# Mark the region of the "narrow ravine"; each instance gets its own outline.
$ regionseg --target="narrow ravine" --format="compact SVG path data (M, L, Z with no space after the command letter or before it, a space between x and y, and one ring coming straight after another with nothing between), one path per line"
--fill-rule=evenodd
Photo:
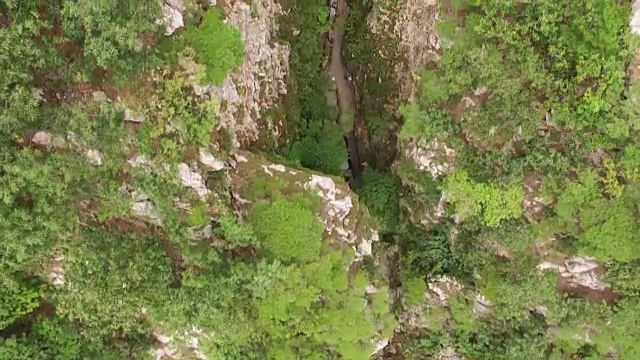
M331 46L331 52L329 68L330 73L335 83L337 91L338 105L339 115L337 121L340 126L349 126L349 131L345 136L345 140L349 155L349 159L352 181L352 186L357 186L360 182L362 176L363 168L361 160L358 151L358 140L354 130L355 114L356 110L355 101L355 87L353 83L353 78L347 69L343 61L342 52L344 45L344 36L345 28L348 16L348 8L346 0L337 0L335 4L336 6L336 12L332 29L329 35Z
M349 155L349 162L351 173L351 186L355 188L361 184L364 165L359 152L359 141L355 127L359 101L356 95L356 87L355 80L345 64L342 52L345 46L344 34L348 16L347 0L331 0L331 4L335 10L335 17L333 17L333 26L328 38L331 44L329 70L334 82L337 93L339 115L337 121L339 125L349 129L345 136L345 141ZM393 303L392 308L398 318L402 310L402 298L399 289L401 285L400 274L400 255L398 246L394 246L384 256L390 270L390 285L393 290ZM376 359L402 359L402 334L396 333L394 337L377 355Z

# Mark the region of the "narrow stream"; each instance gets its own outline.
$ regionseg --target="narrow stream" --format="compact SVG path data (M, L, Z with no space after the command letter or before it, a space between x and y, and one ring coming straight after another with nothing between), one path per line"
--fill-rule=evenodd
M339 115L337 120L338 124L350 126L350 130L345 136L345 140L349 155L349 163L351 171L352 182L352 186L357 186L360 182L362 176L363 168L361 160L358 151L358 140L355 134L354 129L356 107L355 104L355 89L352 76L348 71L343 61L342 52L344 45L344 35L348 14L347 0L333 0L331 5L335 12L332 29L329 35L331 46L331 52L329 68L330 73L336 85L337 93Z

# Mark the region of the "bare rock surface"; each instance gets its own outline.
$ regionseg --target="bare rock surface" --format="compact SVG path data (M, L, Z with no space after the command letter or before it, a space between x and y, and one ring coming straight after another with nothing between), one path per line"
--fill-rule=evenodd
M614 292L610 285L604 282L600 279L604 272L604 267L593 258L575 256L561 261L548 257L541 262L538 266L539 271L556 271L559 275L557 286L558 291L574 297L583 298L595 303L615 303L620 299L620 295Z
M633 2L632 9L632 17L630 23L630 25L632 33L636 34L640 34L640 0L636 0Z
M184 5L182 0L165 0L162 4L162 18L157 20L157 24L165 26L165 35L168 36L172 35L176 30L184 26L184 22L182 13L185 9Z
M417 169L429 173L434 180L447 173L453 170L456 156L456 151L445 144L436 140L429 143L422 141L410 141L405 148L405 157L412 160L416 165Z
M436 51L440 48L441 42L437 35L435 25L440 19L437 0L406 0L401 3L398 18L395 24L395 31L400 37L400 54L404 55L406 62L397 64L396 72L401 89L401 93L405 99L412 99L416 94L416 89L414 85L414 75L426 65L432 62L439 60L439 56Z

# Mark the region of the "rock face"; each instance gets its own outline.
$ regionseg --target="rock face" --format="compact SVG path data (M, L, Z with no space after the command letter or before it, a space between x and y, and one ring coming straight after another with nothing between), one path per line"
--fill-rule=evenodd
M603 267L594 259L583 257L574 257L560 262L544 261L538 265L538 269L542 271L552 270L558 272L559 276L557 288L559 292L567 294L574 297L584 298L594 303L599 303L604 302L609 303L613 303L619 300L620 296L614 292L609 285L599 280L599 276L603 274Z
M162 6L162 18L157 20L157 24L165 26L165 35L168 36L172 35L176 30L184 26L184 23L182 13L185 9L184 5L181 0L165 0Z
M372 33L380 39L388 38L384 43L395 43L395 49L388 49L390 53L395 53L401 57L396 63L394 71L396 80L396 85L399 90L397 94L400 102L412 100L418 91L415 85L417 72L431 62L438 61L440 57L437 52L440 48L442 42L437 35L435 25L440 19L437 0L404 0L398 1L382 0L376 2L367 18L367 22Z
M635 0L632 6L632 18L630 22L631 31L635 34L640 34L640 0Z
M245 47L245 55L243 65L231 73L221 86L208 86L197 89L198 92L206 93L219 104L225 104L218 109L220 126L227 129L232 136L236 148L241 144L247 144L258 140L258 138L277 137L279 124L274 124L264 119L265 113L277 103L281 95L286 94L287 88L285 80L288 70L289 47L275 42L273 38L278 29L276 19L282 12L281 7L273 0L260 0L249 3L242 1L231 1L223 9L227 16L226 23L230 26L238 28L241 33Z
M400 54L404 55L406 62L397 64L396 72L398 79L398 83L401 87L401 94L406 99L412 99L416 94L416 89L413 83L413 74L421 69L430 62L436 61L440 58L436 51L441 47L441 42L436 33L435 25L439 21L438 4L438 0L404 0L401 4L398 18L395 23L395 31L400 37Z
M98 166L102 165L104 157L101 151L90 147L73 132L68 132L66 138L59 135L54 135L44 131L39 131L30 135L26 135L24 140L33 146L38 147L44 150L52 150L57 151L68 150L77 152L82 154L91 165Z
M182 13L185 9L184 5L181 0L165 0L162 6L162 18L157 21L157 25L164 25L165 30L164 34L168 36L172 35L175 31L184 26L184 21L182 18Z
M412 141L407 144L404 155L416 164L417 169L429 173L434 180L443 175L453 170L456 154L455 150L451 149L447 145L435 140L430 143L425 143L422 141Z
M181 333L177 333L172 336L169 336L159 332L154 333L155 340L157 345L155 349L151 351L151 355L155 360L182 359L191 359L206 360L210 358L201 351L200 346L201 339L208 336L200 330L196 328L190 328Z
M523 203L522 203L524 215L531 221L535 221L539 219L543 216L545 209L545 199L539 195L541 189L543 185L542 178L539 174L532 174L524 178L523 182L524 194Z
M280 188L283 193L290 194L307 191L314 193L322 200L322 205L316 213L319 219L325 226L326 239L339 246L347 245L354 249L356 259L372 254L372 243L378 241L379 237L377 232L373 229L370 217L367 210L354 198L347 184L342 179L316 174L309 171L301 171L278 164L274 164L259 156L248 153L240 152L235 155L234 166L229 171L229 181L234 197L241 207L249 205L258 199L250 199L250 186L258 180L268 182Z

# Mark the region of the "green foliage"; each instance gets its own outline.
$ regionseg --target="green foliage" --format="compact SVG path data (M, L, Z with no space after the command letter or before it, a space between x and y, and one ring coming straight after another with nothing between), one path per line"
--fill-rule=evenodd
M5 328L21 317L30 313L38 307L42 293L38 286L26 286L15 279L2 277L0 281L0 329Z
M197 61L206 66L206 75L201 81L206 84L221 85L230 71L238 67L242 64L244 56L244 46L240 32L236 29L225 24L218 9L213 9L203 13L201 26L188 28L183 35L184 42L195 50L196 57Z
M290 198L279 197L269 204L258 204L252 210L249 220L256 232L257 236L266 252L272 257L287 262L293 261L302 262L311 260L317 257L321 247L324 228L309 207L308 201L304 197Z
M98 358L108 360L115 360L121 358L119 354L115 351L99 347L94 347L86 343L84 338L73 325L64 322L57 319L44 319L33 326L29 334L17 337L11 337L7 339L0 340L0 359L13 360L47 360L51 359L72 360L87 358Z
M437 321L447 323L410 342L407 353L417 359L436 357L441 350L451 345L467 359L606 359L611 348L616 348L621 358L636 358L639 350L631 338L635 337L638 285L634 277L638 259L638 164L637 77L626 71L637 49L637 39L630 39L628 20L630 7L614 0L577 2L566 1L498 1L464 0L443 3L451 17L437 25L442 46L439 60L420 73L421 96L400 108L404 121L400 136L402 144L414 140L443 142L456 151L455 172L430 184L420 179L419 172L401 163L398 173L406 186L404 203L412 219L429 228L440 228L417 215L434 206L439 196L421 197L437 186L454 209L447 208L447 222L455 214L455 237L439 231L427 237L417 230L401 233L400 246L404 246L403 261L408 278L442 268L493 302L489 313L481 317L471 314L472 300L465 291L446 311L451 318ZM534 266L543 261L559 261L555 258L579 255L597 257L607 268L607 278L614 292L626 298L614 307L590 305L584 298L569 299L558 294L556 274L539 275ZM545 256L531 255L531 247L553 236L563 239L545 245ZM544 210L530 214L534 202L544 203ZM542 187L538 189L531 175L542 178ZM531 224L520 219L525 208ZM438 261L449 265L439 268Z
M400 183L398 179L389 174L381 173L367 168L363 174L362 185L357 191L361 201L365 204L376 221L379 231L385 233L393 233L397 230L400 212L399 198L400 192Z
M326 123L321 126L323 127L313 130L307 128L305 136L293 144L287 155L289 158L298 160L301 166L334 175L340 175L342 166L348 158L348 156L342 131L337 124Z
M258 307L258 320L260 328L264 329L267 341L268 358L281 359L307 358L328 359L332 357L323 349L332 348L345 359L357 359L366 358L371 352L370 339L378 330L369 310L363 306L363 284L358 279L352 287L344 269L345 261L339 252L331 252L318 258L316 262L311 264L286 267L280 277L272 280L271 285L260 299ZM390 324L380 324L388 329ZM293 333L299 334L295 337L289 337Z
M427 290L427 286L423 278L412 276L404 276L407 278L403 280L403 293L406 306L411 307L418 305L423 301L424 295Z
M181 158L181 150L187 146L197 146L204 147L209 144L212 130L215 126L216 120L212 103L203 101L194 94L190 77L186 70L173 71L169 69L163 69L152 73L154 84L151 94L147 94L142 109L142 115L146 118L139 136L140 146L144 152L160 156L174 163ZM190 53L185 52L185 61L189 60ZM157 143L161 146L153 146Z
M506 189L501 189L491 184L476 183L469 179L468 174L464 171L458 171L448 177L442 189L449 201L455 205L457 214L463 219L481 215L486 225L490 227L497 227L502 221L510 219L516 219L522 216L522 209L521 205L524 195L523 189L519 186L512 186Z
M372 350L371 338L389 335L393 327L384 290L367 300L364 291L367 280L362 275L351 280L345 268L353 256L323 247L323 227L315 216L317 201L306 195L283 197L280 184L256 182L254 205L246 223L231 210L224 176L208 178L216 190L206 203L179 183L175 170L177 162L191 162L199 147L210 149L216 121L212 104L196 96L191 85L204 75L218 84L231 69L239 65L243 54L239 33L225 26L216 10L206 13L201 28L187 29L178 43L190 45L174 59L168 55L162 64L152 63L139 48L140 37L155 34L158 3L139 0L121 6L103 2L80 5L62 1L38 10L39 2L6 2L0 5L0 21L11 20L0 25L0 43L13 50L0 54L0 66L5 75L0 82L0 142L0 231L6 236L0 247L0 332L0 359L101 359L144 358L155 346L153 332L161 332L178 339L188 329L201 329L200 349L212 358L267 358L280 348L283 354L300 354L304 358L331 358L327 350L338 351L343 358L360 358ZM92 91L116 92L133 112L145 116L143 125L123 124L121 103L90 99ZM153 203L162 226L132 216L131 191ZM272 313L290 305L278 298L289 294L309 308L287 307L287 321L273 321ZM65 284L59 287L44 285L53 269L64 272ZM52 139L50 146L30 142L34 131L46 131ZM214 231L203 239L190 238L190 231L211 224ZM85 156L88 148L98 150L103 156L102 165L92 165ZM148 160L138 167L126 162L135 154ZM337 148L343 134L338 130L329 138ZM112 87L112 81L126 79L126 89ZM190 212L177 206L176 199L189 204ZM62 33L50 37L48 31L56 33L59 20ZM340 161L333 159L327 168L336 168ZM316 10L316 21L328 24ZM206 65L206 69L195 65L194 58Z
M425 231L417 227L406 224L399 234L403 240L404 269L410 274L418 275L422 277L440 275L450 273L456 269L459 265L449 240L450 230L447 226L439 226L430 231Z
M637 211L636 206L638 198L634 194L634 190L638 187L635 183L627 186L625 190L619 189L620 198L607 199L601 195L598 176L593 171L586 171L581 174L579 183L571 183L559 197L556 211L561 227L576 237L580 244L581 250L604 261L613 260L625 262L638 258L640 249L639 244L634 234L638 230Z

